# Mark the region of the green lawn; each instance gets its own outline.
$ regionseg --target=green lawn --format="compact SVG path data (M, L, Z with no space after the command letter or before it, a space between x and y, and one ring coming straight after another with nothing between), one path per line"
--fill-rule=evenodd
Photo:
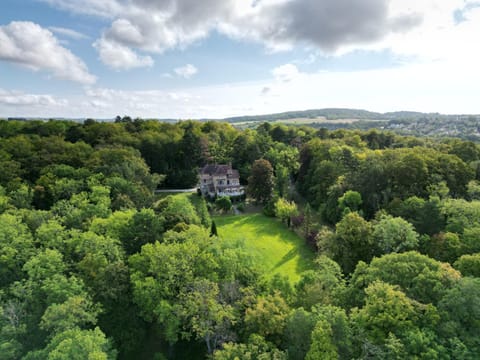
M226 240L237 241L243 241L247 249L268 278L277 273L288 276L291 282L298 281L302 272L313 268L314 253L307 246L304 240L297 235L276 219L267 217L257 213L258 214L223 216L214 217L217 227L219 237Z

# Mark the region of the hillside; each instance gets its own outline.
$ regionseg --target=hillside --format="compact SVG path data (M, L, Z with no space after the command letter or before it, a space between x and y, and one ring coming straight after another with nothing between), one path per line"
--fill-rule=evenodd
M264 122L297 125L306 125L316 128L325 128L330 130L341 129L359 129L363 130L376 129L392 131L404 135L429 136L439 137L444 136L461 138L471 140L480 140L480 129L478 125L480 115L470 114L459 114L449 115L437 113L427 113L408 111L403 111L380 113L356 109L325 108L321 109L298 111L294 111L256 116L241 116L222 119L240 128L253 128Z

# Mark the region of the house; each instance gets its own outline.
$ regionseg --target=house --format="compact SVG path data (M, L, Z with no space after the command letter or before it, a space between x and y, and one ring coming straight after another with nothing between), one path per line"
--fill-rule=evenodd
M203 195L212 197L219 196L240 196L244 195L244 188L240 185L239 174L238 170L232 169L231 163L227 165L221 164L210 164L204 166L200 171L199 175L200 179L199 189Z

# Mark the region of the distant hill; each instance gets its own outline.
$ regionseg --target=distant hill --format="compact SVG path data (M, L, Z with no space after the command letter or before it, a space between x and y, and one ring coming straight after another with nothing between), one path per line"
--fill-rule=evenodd
M240 116L221 119L241 128L256 127L261 122L281 123L295 125L306 125L318 128L326 128L331 130L343 128L368 130L373 128L392 131L406 135L429 136L441 136L456 137L473 140L480 141L480 115L448 115L437 113L427 113L408 111L404 111L380 113L357 109L326 108L322 109L299 111L294 111L264 115L252 116Z
M267 122L281 120L295 119L299 118L314 119L321 117L331 120L350 118L361 119L367 119L376 120L385 119L384 114L364 110L354 109L328 108L324 109L319 109L300 111L292 111L265 115L232 117L223 119L223 120L231 123L256 121L261 122Z
M438 113L427 113L408 111L402 111L381 113L358 109L334 108L327 108L323 109L316 109L300 111L293 111L278 113L264 115L242 116L232 117L221 119L230 123L245 122L267 122L294 119L314 119L323 117L328 120L341 120L346 119L369 120L408 120L431 119L456 119L460 117L476 116L478 115L446 115Z

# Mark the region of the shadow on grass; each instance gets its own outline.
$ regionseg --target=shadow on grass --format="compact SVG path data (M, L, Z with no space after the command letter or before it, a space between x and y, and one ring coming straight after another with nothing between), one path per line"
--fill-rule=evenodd
M286 254L280 260L273 268L272 270L274 270L280 267L288 262L292 260L298 255L299 255L299 251L298 248L293 248Z
M265 266L267 270L265 274L268 277L274 273L285 272L290 277L295 278L305 271L313 268L313 262L314 254L302 238L277 219L268 217L262 214L251 214L247 215L231 215L215 217L215 219L218 229L219 236L229 241L235 241L240 238L244 239L248 247L254 247L253 253L259 251L263 252L268 258L273 260L273 262L269 262L269 266ZM259 264L268 265L261 257L259 260ZM278 248L278 243L287 247L283 249ZM287 266L283 269L280 267Z

